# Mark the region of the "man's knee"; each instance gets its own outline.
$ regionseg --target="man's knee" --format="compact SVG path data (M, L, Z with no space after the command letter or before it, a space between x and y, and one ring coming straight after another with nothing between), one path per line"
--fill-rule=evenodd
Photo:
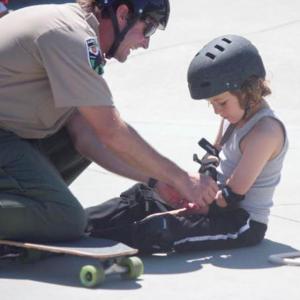
M86 214L83 208L79 205L76 207L69 208L67 209L61 210L61 218L54 218L53 223L50 223L49 230L50 235L54 235L51 239L61 240L65 241L78 239L83 236L87 225L87 219Z

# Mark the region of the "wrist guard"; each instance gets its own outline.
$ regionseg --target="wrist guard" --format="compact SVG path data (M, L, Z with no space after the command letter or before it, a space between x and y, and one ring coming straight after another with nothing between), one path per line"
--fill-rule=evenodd
M222 194L223 197L228 205L231 206L235 205L242 201L245 197L245 195L238 194L233 192L231 188L228 186L226 185L221 188Z

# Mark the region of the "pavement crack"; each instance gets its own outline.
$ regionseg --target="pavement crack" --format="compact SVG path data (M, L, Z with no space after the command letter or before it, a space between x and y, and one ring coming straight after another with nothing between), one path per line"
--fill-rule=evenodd
M300 220L296 220L296 219L289 218L277 215L271 214L270 216L281 219L286 220L291 222L300 224Z

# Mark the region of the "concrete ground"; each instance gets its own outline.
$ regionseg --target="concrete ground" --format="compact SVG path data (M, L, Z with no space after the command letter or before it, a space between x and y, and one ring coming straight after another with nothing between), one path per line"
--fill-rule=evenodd
M183 1L171 0L172 12L167 30L156 34L151 41L150 50L134 52L125 64L120 64L113 61L106 66L105 76L114 94L115 102L123 117L139 131L153 146L188 170L196 172L199 167L192 162L192 154L200 151L196 143L202 136L213 141L219 120L205 102L192 101L189 96L186 80L186 73L190 60L204 44L216 36L229 33L239 34L251 39L260 50L266 66L273 94L268 100L287 125L290 147L283 170L281 183L276 192L268 230L266 238L261 245L252 248L224 251L194 252L186 254L158 255L143 257L146 273L136 282L122 281L112 277L100 288L90 290L81 287L77 277L77 272L81 265L89 261L75 257L59 257L46 260L33 265L10 265L0 268L0 281L1 299L86 299L144 299L208 299L279 300L284 299L295 300L300 298L299 279L300 267L272 265L267 261L270 254L300 250L300 202L297 189L300 185L299 167L300 135L300 111L298 107L300 95L300 47L300 20L299 16L300 4L299 0L251 0L217 0L213 1L193 0ZM96 204L116 196L130 186L133 182L109 173L93 164L70 188L86 207Z

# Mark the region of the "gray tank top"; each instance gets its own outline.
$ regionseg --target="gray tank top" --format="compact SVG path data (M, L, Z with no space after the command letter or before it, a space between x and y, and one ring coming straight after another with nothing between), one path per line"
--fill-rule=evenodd
M221 172L218 176L218 180L222 183L230 176L237 165L242 155L239 145L242 139L248 134L258 121L265 117L271 117L277 120L282 126L284 130L285 138L284 144L280 153L266 164L261 173L257 178L253 185L247 193L244 200L240 204L241 207L248 211L252 219L258 222L267 224L271 206L273 205L273 197L274 191L280 180L280 176L284 158L288 148L288 141L286 131L283 124L274 114L270 108L264 108L256 113L250 120L248 120L242 128L235 128L230 137L223 146L220 155L221 161L217 171Z

